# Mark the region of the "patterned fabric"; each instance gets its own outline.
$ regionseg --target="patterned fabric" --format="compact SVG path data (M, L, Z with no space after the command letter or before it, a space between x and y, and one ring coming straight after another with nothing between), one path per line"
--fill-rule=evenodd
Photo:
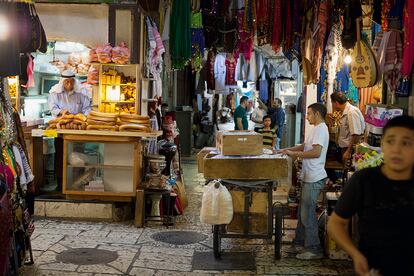
M244 10L239 10L237 16L237 29L238 39L236 44L235 53L235 57L237 60L241 52L244 56L246 60L250 60L253 50L253 39L254 37L252 32L245 28L244 24L245 12Z
M257 21L257 34L258 46L262 46L271 42L271 36L269 20L271 8L271 0L258 0L256 5Z
M216 55L214 50L210 50L208 53L207 61L206 64L207 70L206 74L207 88L209 90L215 90L215 84L214 71L214 67Z
M315 25L313 29L314 37L313 59L312 64L312 75L315 77L314 82L318 82L320 78L320 71L322 63L322 58L324 47L324 43L327 30L327 26L329 17L329 0L321 0L319 6L317 16L317 20L315 20Z
M228 85L232 86L235 85L237 86L237 81L236 83L235 76L236 66L237 62L232 55L227 55L225 62L226 68L226 73L225 84Z
M404 29L404 36L403 55L402 74L407 80L411 72L414 61L414 1L406 1L406 5L404 11L403 23Z
M272 42L272 47L273 49L276 53L280 51L281 43L282 45L283 33L283 29L281 28L282 24L282 0L275 0L274 7L274 14Z

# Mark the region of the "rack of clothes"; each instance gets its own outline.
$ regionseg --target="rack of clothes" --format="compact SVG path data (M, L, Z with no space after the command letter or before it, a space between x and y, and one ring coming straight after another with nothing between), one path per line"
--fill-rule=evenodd
M0 245L0 275L19 275L19 270L26 264L33 264L33 257L31 247L30 237L34 230L34 225L32 217L34 210L34 205L32 187L33 175L28 160L28 156L19 115L13 108L10 101L7 78L0 78L0 144L1 148L0 159Z

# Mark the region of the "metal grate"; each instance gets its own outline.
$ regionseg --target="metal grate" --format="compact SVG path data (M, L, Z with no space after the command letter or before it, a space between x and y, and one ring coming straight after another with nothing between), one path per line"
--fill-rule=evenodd
M61 253L56 256L56 260L59 262L68 263L79 265L85 265L104 264L112 262L118 258L117 252L106 250L97 249L91 248L79 248L77 249L70 249L65 251Z
M208 237L205 235L197 232L189 231L164 231L166 232L161 232L154 234L151 236L154 240L163 242L175 245L180 245L191 244L199 242L204 240Z

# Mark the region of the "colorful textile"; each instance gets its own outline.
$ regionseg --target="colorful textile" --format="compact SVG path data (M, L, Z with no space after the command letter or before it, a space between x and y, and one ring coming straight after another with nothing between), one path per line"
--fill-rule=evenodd
M253 50L253 33L248 30L245 29L244 25L245 11L243 10L239 10L237 16L237 29L238 39L236 44L235 53L235 57L237 60L241 52L244 56L246 60L250 60Z
M329 0L321 0L319 6L317 16L317 20L315 21L315 25L313 29L314 39L313 57L312 64L312 75L315 77L314 82L318 82L320 78L320 71L322 63L322 57L324 48L324 44L326 35L329 16Z
M231 86L236 85L237 87L237 83L235 79L235 74L237 61L234 59L233 55L230 55L228 54L225 61L226 71L225 84Z
M178 69L183 69L188 62L191 58L191 29L190 31L191 23L191 8L190 1L186 0L174 0L173 5L170 24L170 49L172 60L173 68Z
M283 35L283 29L281 28L282 24L282 0L275 0L274 7L274 15L272 41L272 47L275 52L279 52L282 43Z
M207 61L206 64L207 70L206 74L207 88L209 90L215 90L215 84L214 71L214 67L216 55L214 50L210 50L208 53Z
M272 38L269 19L271 12L271 0L258 0L256 5L257 29L257 35L258 45L261 46L271 43L271 36Z
M404 38L403 53L402 70L402 74L406 80L411 73L414 60L414 1L408 0L405 5L403 21L404 33Z

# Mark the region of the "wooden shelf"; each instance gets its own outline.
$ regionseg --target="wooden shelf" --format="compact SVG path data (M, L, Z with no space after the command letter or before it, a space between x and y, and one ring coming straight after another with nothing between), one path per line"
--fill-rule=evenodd
M135 83L131 84L107 84L103 83L102 85L111 86L131 86L136 87L136 84Z
M103 168L124 169L132 169L133 167L133 165L115 165L97 164L93 164L91 165L82 165L84 166L78 165L67 165L68 168Z
M142 132L133 132L121 131L123 132L118 131L98 130L75 130L61 129L57 129L57 133L59 134L68 135L80 135L101 136L105 136L126 137L136 137L140 138L147 137L152 137L154 138L162 135L163 133L162 131Z
M136 193L132 192L121 192L103 191L105 192L99 191L89 191L71 190L66 190L65 194L74 195L84 195L103 196L107 196L126 197L134 197Z
M104 100L100 102L104 103L108 103L123 104L135 104L135 101L108 101Z

